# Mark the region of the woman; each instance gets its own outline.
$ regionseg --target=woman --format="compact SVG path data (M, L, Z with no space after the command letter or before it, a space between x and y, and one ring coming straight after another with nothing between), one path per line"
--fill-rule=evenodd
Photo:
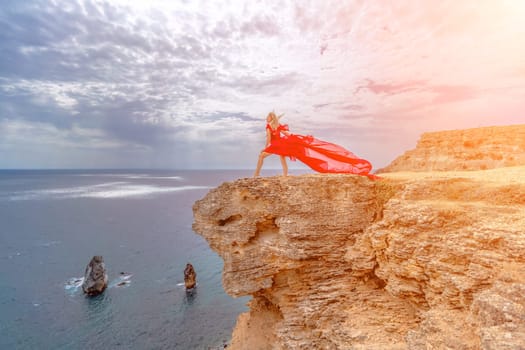
M270 112L266 119L267 123L266 128L266 147L260 153L254 177L259 176L264 160L268 156L272 154L276 154L280 156L281 163L283 170L283 175L287 177L288 169L285 156L290 156L292 159L289 148L286 144L285 137L289 137L288 126L286 125L280 125L279 120L282 116L276 116L274 112ZM284 137L280 135L284 133Z
M312 169L322 173L345 173L363 175L376 180L378 177L370 173L372 166L370 162L364 159L359 158L349 151L340 146L321 140L317 139L310 135L307 136L292 134L288 131L288 126L280 124L279 120L281 116L277 117L273 111L267 115L266 138L266 148L260 153L254 177L259 176L260 170L263 164L264 159L271 154L276 154L280 156L283 169L283 175L287 177L288 169L285 157L288 156L292 160L298 159Z

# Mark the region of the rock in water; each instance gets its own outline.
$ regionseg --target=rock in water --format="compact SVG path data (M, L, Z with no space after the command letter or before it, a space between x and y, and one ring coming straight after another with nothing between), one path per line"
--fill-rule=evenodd
M195 271L193 267L190 263L188 263L184 271L184 276L185 286L187 290L192 289L196 286L196 275Z
M105 267L104 261L102 256L94 256L89 263L86 268L85 273L85 277L82 286L83 291L88 295L92 296L97 295L101 293L106 289L108 282L108 278Z

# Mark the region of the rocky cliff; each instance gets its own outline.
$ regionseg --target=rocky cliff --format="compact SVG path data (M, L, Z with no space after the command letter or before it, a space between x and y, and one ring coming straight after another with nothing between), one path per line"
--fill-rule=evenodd
M395 173L385 174L380 182L353 175L314 175L245 179L223 184L194 205L194 230L206 238L210 245L224 260L223 283L225 290L232 296L252 295L249 312L240 315L232 338L231 349L525 349L525 165L484 171Z
M424 133L419 140L415 149L407 152L393 161L388 167L379 170L379 172L414 171L480 170L521 165L525 165L525 124L519 125L492 127Z

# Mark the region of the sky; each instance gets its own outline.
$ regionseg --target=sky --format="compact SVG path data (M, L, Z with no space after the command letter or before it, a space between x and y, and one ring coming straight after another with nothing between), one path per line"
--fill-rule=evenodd
M161 168L165 169L254 168L259 151L265 146L265 116L271 111L285 114L281 122L288 124L292 133L308 134L343 146L380 169L414 146L423 132L525 123L525 0L439 0L353 1L337 0L215 1L193 0L183 1L3 0L0 9L0 168ZM270 157L265 166L279 166L278 157Z

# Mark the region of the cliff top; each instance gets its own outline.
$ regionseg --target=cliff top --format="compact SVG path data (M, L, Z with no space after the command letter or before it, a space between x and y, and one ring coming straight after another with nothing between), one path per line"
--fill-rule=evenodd
M435 171L466 170L482 170L495 168L525 165L525 124L520 125L502 126L424 133L419 140L415 149L406 152L386 167L378 170L378 173L405 171Z

